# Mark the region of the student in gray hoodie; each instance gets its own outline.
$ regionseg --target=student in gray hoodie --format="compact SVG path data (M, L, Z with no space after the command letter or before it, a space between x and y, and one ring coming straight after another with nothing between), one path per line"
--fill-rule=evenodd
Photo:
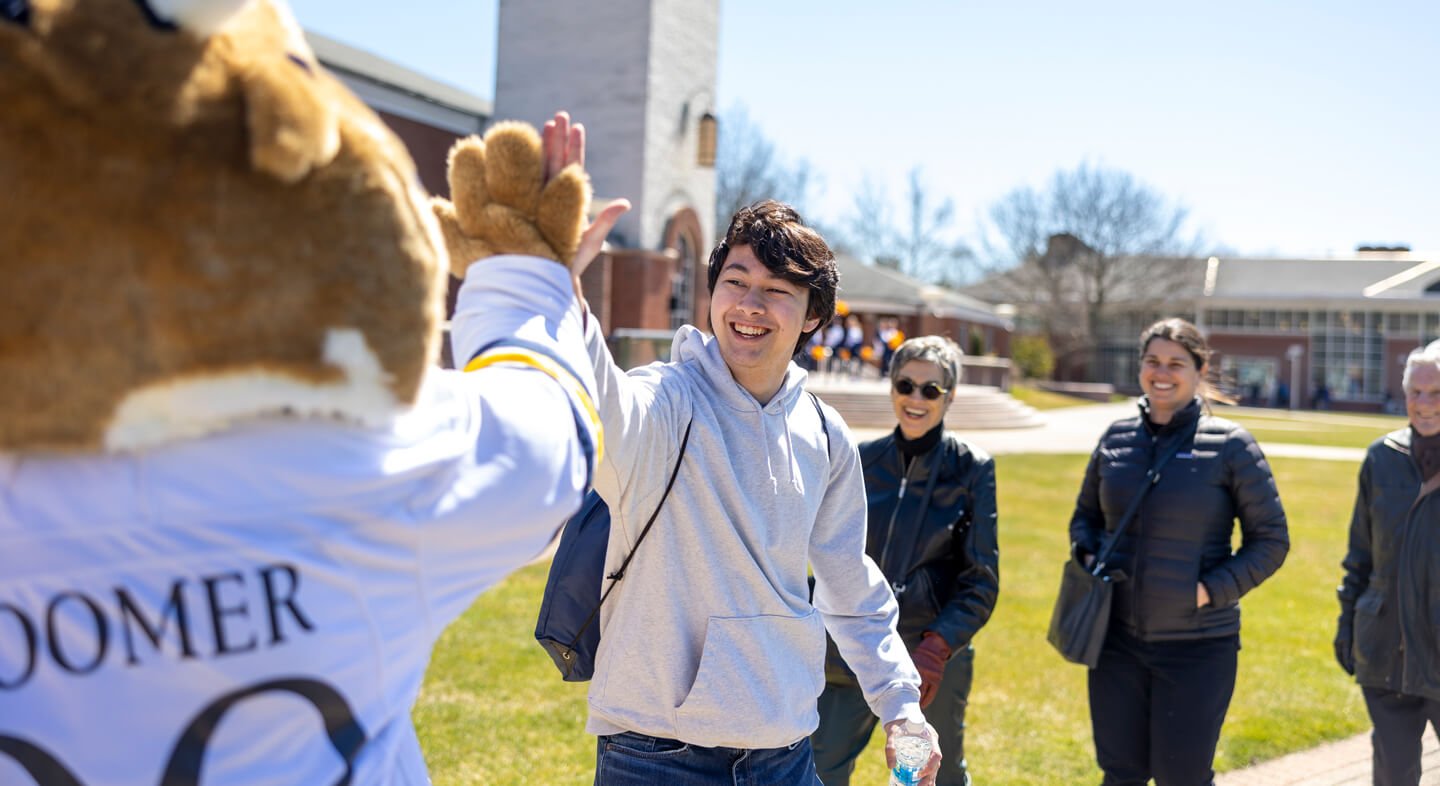
M883 575L865 554L866 499L856 445L839 415L803 391L806 374L790 357L833 315L838 277L831 250L791 207L770 200L739 210L708 262L710 335L686 325L674 337L672 360L625 372L614 363L595 319L587 319L586 336L597 378L597 403L605 431L605 458L596 474L596 487L612 514L606 573L617 569L660 499L688 423L693 426L676 482L649 534L601 612L602 638L589 695L589 732L599 735L595 784L818 784L808 737L818 724L816 700L823 687L827 629L856 675L868 705L886 725L888 741L904 730L935 737L918 707L920 679L896 631L897 604ZM939 763L938 744L925 772L929 783ZM814 573L813 602L806 569Z

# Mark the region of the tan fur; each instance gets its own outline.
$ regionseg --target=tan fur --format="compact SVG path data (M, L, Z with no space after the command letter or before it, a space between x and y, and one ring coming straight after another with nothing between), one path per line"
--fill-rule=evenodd
M124 411L175 419L174 439L222 426L236 418L280 410L374 420L377 408L413 403L424 371L437 357L447 259L441 234L403 147L373 114L299 47L292 22L268 0L252 1L211 38L151 28L132 0L32 0L29 27L0 22L0 360L0 450L94 450L131 425L116 422ZM549 195L578 188L572 177L557 179L542 191L531 180L535 156L508 150L491 158L490 187L515 198L495 229L482 216L476 234L499 242L466 247L468 260L504 251L550 250L581 224L513 209L528 200L558 210L584 203L585 194ZM327 340L354 334L361 360L347 366L326 358ZM186 413L184 387L193 381L199 390L223 389L225 399ZM167 437L165 421L145 438L110 443L128 448ZM526 182L517 187L500 174L520 170ZM295 401L282 400L287 385L304 388ZM252 381L266 392L246 399ZM510 249L508 238L528 238Z
M527 254L568 262L576 252L590 198L590 186L581 168L570 164L548 183L544 183L541 138L529 125L503 121L493 126L482 139L473 136L457 142L449 154L448 173L453 202L437 198L432 203L447 243L453 276L463 278L472 261L496 254Z

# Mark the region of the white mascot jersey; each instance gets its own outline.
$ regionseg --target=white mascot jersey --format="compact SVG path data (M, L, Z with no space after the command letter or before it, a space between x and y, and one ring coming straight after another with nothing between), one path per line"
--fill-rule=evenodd
M587 400L594 383L582 342L581 315L563 266L535 258L496 257L471 266L452 327L453 356L478 371L429 373L418 403L381 428L325 419L261 418L212 434L133 453L74 457L0 454L0 784L149 785L406 784L428 782L410 716L435 638L482 590L540 552L586 489L600 437Z

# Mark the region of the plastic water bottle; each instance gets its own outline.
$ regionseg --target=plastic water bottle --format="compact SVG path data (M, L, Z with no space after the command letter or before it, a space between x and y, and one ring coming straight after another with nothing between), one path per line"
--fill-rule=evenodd
M889 786L915 786L920 783L920 773L930 758L932 747L929 737L908 733L903 733L895 738L895 753L896 763L890 774Z

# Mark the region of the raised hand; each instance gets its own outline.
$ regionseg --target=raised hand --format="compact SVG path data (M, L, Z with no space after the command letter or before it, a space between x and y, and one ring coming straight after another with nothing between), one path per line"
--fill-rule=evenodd
M497 123L482 139L472 136L457 143L449 155L449 178L453 202L435 198L432 205L444 233L452 274L462 278L472 263L497 254L522 254L542 257L565 263L576 258L589 205L590 187L583 170L583 128L570 129L567 116L563 129L555 120L547 124L545 141L530 125L514 122ZM563 141L558 146L552 138L557 134ZM569 138L579 135L573 146Z
M545 124L542 136L546 177L562 171L569 165L584 166L586 149L585 129L582 124L571 122L568 113L561 111ZM581 295L580 277L602 250L604 241L620 217L632 207L626 199L616 199L607 203L583 231L575 253L570 260L572 279L577 296Z

